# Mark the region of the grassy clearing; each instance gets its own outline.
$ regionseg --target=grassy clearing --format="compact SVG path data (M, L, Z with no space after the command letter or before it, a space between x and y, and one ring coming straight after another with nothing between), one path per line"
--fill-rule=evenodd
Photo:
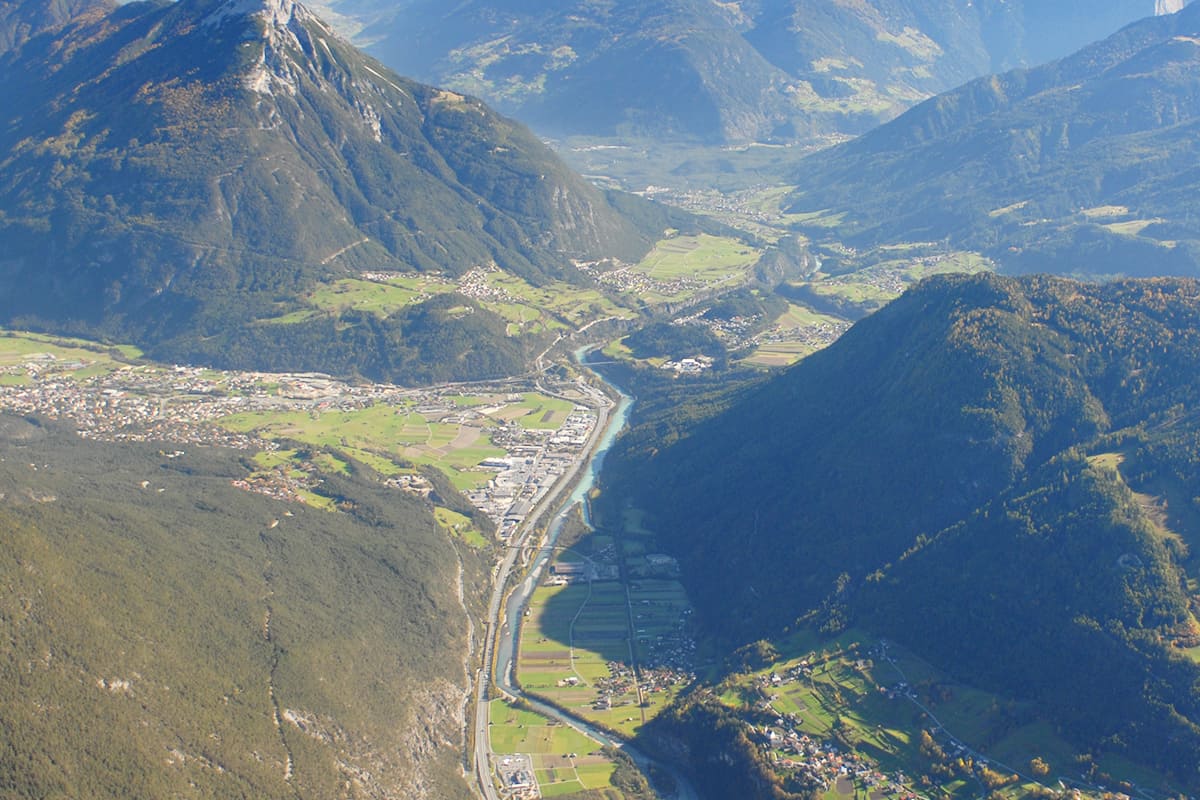
M788 310L774 322L774 327L783 329L812 327L823 324L837 324L843 322L841 318L815 311L804 306L789 304Z
M380 317L385 317L399 310L427 299L433 295L455 291L457 287L454 283L436 276L406 275L392 277L382 281L348 278L321 285L306 295L302 300L311 307L263 321L275 324L285 324L302 322L320 313L340 313L352 310L368 312Z
M634 312L617 304L597 290L582 288L563 283L556 283L538 288L516 276L501 272L488 273L486 281L490 287L511 297L507 313L501 309L505 304L494 304L485 300L483 304L511 321L527 325L537 320L546 329L576 328L591 320L606 317L630 319L636 316Z
M816 295L829 298L839 298L857 305L869 305L880 306L895 298L900 293L896 289L869 282L864 279L814 282L808 285Z
M600 317L633 318L635 313L618 305L598 291L560 283L538 288L518 277L497 271L485 274L481 291L477 283L468 288L441 276L411 275L391 275L375 280L348 278L319 286L302 299L308 307L263 321L274 325L303 322L321 314L339 314L351 310L371 313L383 318L437 295L463 291L471 295L484 307L507 321L509 336L538 335L549 331L573 329Z
M478 530L470 519L464 515L449 509L438 506L434 508L434 516L439 525L449 533L462 539L471 546L479 549L486 548L489 544L487 538Z
M1096 219L1120 217L1129 215L1131 210L1127 207L1118 205L1104 205L1081 210L1081 212L1087 219Z
M1147 227L1164 222L1163 218L1154 218L1152 219L1129 220L1105 225L1103 227L1110 231L1119 235L1130 236L1139 236Z
M845 212L832 213L829 209L810 212L794 213L783 214L783 221L790 225L826 228L837 228L842 224L846 215Z
M995 218L1023 209L1028 205L1029 200L1017 202L1005 207L994 209L988 212L990 218Z
M527 429L555 430L561 426L574 407L573 403L562 399L549 397L535 393L526 393L521 403L513 407L525 412L515 418L519 425Z

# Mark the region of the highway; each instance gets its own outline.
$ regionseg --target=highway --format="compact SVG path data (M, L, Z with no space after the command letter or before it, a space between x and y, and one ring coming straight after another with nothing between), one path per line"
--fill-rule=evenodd
M519 629L525 608L553 552L553 545L571 510L582 500L593 485L604 456L613 441L625 424L632 399L622 393L617 406L599 404L597 422L585 449L587 456L531 511L493 575L493 589L486 620L483 666L476 678L474 772L485 800L501 800L492 783L489 759L487 688L492 682L505 694L522 698L543 715L576 729L604 745L616 747L627 753L644 772L654 761L631 746L592 727L584 721L523 694L513 681L513 669L519 638ZM699 800L699 796L685 777L669 765L660 764L676 781L675 800ZM518 557L537 547L526 575L505 601L505 590L511 577L519 566ZM530 542L546 514L553 514L543 543ZM495 676L489 671L495 664Z

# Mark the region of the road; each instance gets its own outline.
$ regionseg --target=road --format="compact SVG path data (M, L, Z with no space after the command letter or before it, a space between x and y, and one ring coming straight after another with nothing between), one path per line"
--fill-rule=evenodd
M475 771L482 795L488 800L501 800L490 778L487 688L493 681L502 692L525 700L541 714L574 728L604 745L618 748L626 753L645 771L656 762L628 744L592 727L584 721L525 695L513 682L513 669L523 612L553 552L552 546L570 512L590 488L605 453L618 432L624 425L631 398L624 396L615 409L609 404L597 408L598 419L585 449L587 454L531 512L514 538L514 543L495 570L493 588L486 622L483 666L477 677L475 707ZM539 545L527 575L505 600L505 589L518 564L518 557L535 544ZM676 800L699 800L699 796L685 777L669 765L657 764L676 779ZM547 528L544 546L530 541L540 522L547 514L554 514ZM495 676L489 671L494 663Z

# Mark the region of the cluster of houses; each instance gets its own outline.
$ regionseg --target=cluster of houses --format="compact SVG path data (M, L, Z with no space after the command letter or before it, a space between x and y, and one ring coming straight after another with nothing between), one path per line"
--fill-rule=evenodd
M31 354L20 367L10 367L8 372L25 377L28 382L0 385L0 409L21 414L33 413L71 422L82 437L110 441L161 441L264 450L272 447L256 436L222 429L211 424L214 419L252 409L254 392L261 391L261 376L254 374L232 374L230 384L219 387L199 370L124 365L112 371L86 377L76 377L76 373L93 365L86 362L57 360L52 353Z
M594 279L598 284L621 293L630 293L642 296L649 294L656 294L669 297L705 290L708 286L705 282L695 278L679 277L666 281L656 279L634 266L624 265L605 271L589 265L581 265L579 269Z
M847 320L830 318L810 325L787 328L776 326L752 337L751 342L757 346L780 343L799 343L814 350L823 349L841 337L853 324Z
M715 362L711 357L700 355L680 359L667 361L661 365L661 369L672 371L678 374L689 374L693 375L701 373L712 368Z
M907 776L900 774L888 776L867 760L852 752L845 752L834 743L815 739L793 728L787 719L777 718L774 725L765 725L754 730L755 738L777 768L797 773L825 792L837 790L842 794L853 795L855 783L866 788L869 792L897 796L902 800L916 800L916 795L906 788Z
M513 297L507 290L490 285L487 280L488 274L501 271L493 264L488 268L476 267L463 274L457 281L457 291L461 294L479 301L506 302L517 302L517 298Z

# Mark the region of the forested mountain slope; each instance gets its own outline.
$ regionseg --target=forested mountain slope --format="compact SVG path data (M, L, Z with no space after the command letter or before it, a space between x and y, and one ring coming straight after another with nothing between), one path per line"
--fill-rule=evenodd
M11 798L244 797L267 798L466 798L472 796L461 771L471 616L480 614L486 567L469 547L459 553L423 501L356 476L327 476L321 490L338 499L341 511L331 512L246 492L230 484L249 473L236 452L206 447L100 443L36 421L0 414L0 583L0 627L6 646L0 654L0 784ZM466 584L465 605L457 594L462 579Z
M436 303L381 321L353 317L266 328L255 320L286 314L314 280L358 275L364 269L461 273L493 264L536 283L555 278L583 281L572 261L642 255L661 231L661 220L626 198L622 209L569 170L524 128L495 114L476 100L400 78L350 46L302 6L291 1L184 0L108 7L108 14L88 13L3 55L0 69L0 321L132 339L166 360L208 361L228 365L338 371L340 359L377 378L408 379L411 362L429 358L408 343L428 332L427 317L433 317L445 335L439 358L447 377L494 376L521 369L522 345L505 339L503 321L479 308L452 315ZM22 13L52 16L57 3L26 1Z
M1200 639L1195 613L1199 524L1193 499L1200 491L1194 464L1200 421L1192 409L1200 390L1200 284L1166 279L1094 285L1044 277L1017 279L986 276L931 278L850 330L842 339L657 451L645 446L613 461L606 493L612 502L633 502L679 558L707 629L733 645L780 632L800 618L832 631L854 623L909 645L965 681L1041 703L1079 739L1128 751L1196 785L1200 750L1200 669L1190 655ZM665 420L642 420L648 431Z

